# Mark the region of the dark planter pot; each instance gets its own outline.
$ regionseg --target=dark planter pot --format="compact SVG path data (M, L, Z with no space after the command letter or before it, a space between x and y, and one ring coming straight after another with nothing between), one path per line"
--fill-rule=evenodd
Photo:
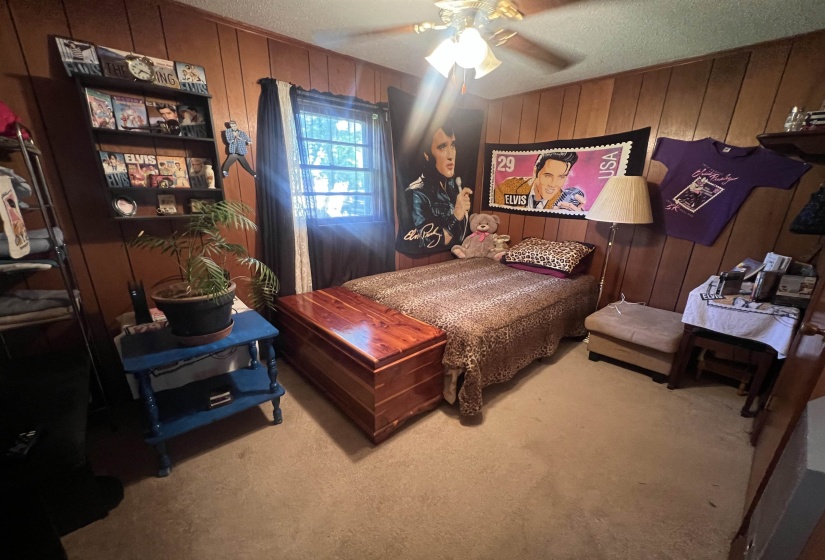
M189 345L195 345L211 343L230 335L232 322L231 315L236 285L231 283L226 293L212 300L207 296L185 297L169 297L180 290L180 284L178 284L160 289L151 294L157 308L165 314L173 333L182 344Z

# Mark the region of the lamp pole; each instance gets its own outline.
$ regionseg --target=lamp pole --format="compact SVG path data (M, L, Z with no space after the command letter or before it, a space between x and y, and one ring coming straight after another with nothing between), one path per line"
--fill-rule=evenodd
M609 237L602 269L596 306L596 310L598 310L600 301L601 299L607 270L609 258L614 241L615 236L619 223L613 222L610 227Z

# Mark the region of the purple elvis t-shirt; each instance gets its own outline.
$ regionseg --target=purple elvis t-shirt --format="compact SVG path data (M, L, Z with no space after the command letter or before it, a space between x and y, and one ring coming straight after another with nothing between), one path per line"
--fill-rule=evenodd
M667 173L659 188L664 208L664 224L667 235L685 239L705 245L711 245L737 211L753 189L759 186L790 188L811 166L780 155L759 146L746 148L728 145L710 138L693 141L660 138L651 157L667 166Z

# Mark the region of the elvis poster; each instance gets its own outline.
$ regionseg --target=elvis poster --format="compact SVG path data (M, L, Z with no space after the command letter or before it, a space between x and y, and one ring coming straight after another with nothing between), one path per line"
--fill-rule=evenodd
M616 176L639 175L643 173L649 137L650 127L623 133L599 137L528 144L487 144L485 148L485 167L483 209L488 210L566 218L584 218L609 178Z
M472 200L477 190L476 175L480 142L484 116L481 110L455 108L445 98L431 100L418 98L394 88L389 88L388 94L396 175L396 210L398 222L396 250L409 255L422 255L449 251L453 245L460 245L469 233L469 216L472 211Z

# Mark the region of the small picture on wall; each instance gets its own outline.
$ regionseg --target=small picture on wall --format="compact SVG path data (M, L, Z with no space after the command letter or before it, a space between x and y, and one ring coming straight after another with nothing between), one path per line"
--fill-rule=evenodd
M107 184L110 188L122 188L131 186L125 161L124 154L115 152L99 151L100 158Z
M110 95L87 87L85 90L90 113L90 119L92 127L97 128L116 129L114 112L112 106L112 100Z
M102 75L101 67L96 52L95 47L92 43L61 37L56 37L55 39L61 59L66 70L69 76L81 74L98 76Z

